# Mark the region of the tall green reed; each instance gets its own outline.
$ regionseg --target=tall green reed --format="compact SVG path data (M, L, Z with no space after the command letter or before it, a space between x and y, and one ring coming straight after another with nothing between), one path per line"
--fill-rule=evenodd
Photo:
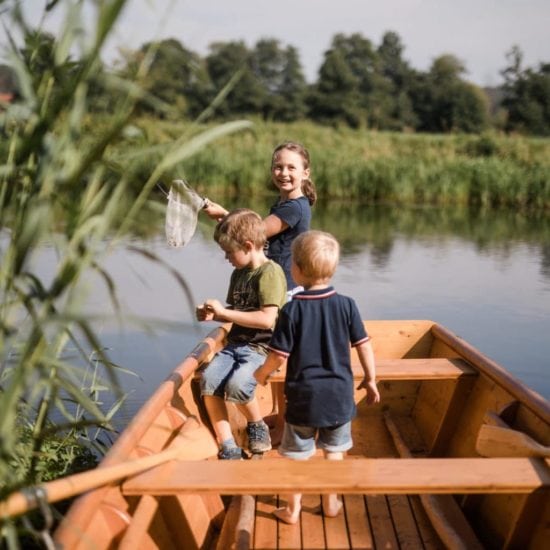
M395 202L404 204L479 205L495 207L508 206L525 209L550 209L550 140L490 134L480 136L404 134L324 127L309 123L280 124L257 121L254 135L238 134L225 138L218 144L215 156L204 150L183 167L187 178L213 199L238 196L244 192L249 196L260 196L277 191L269 185L269 163L272 150L279 143L286 140L300 141L309 149L312 160L312 174L321 199L372 203ZM137 123L147 132L154 121L141 118ZM162 124L155 121L157 136L161 132Z
M52 2L47 9L68 8L58 40L30 29L17 3L1 16L25 39L25 49L18 47L14 34L9 51L9 63L16 69L22 99L0 113L0 257L0 497L19 487L39 482L47 477L44 466L54 444L69 450L65 454L70 458L74 441L93 446L98 440L87 431L90 426L111 429L110 420L124 397L119 382L119 369L111 363L96 331L95 319L85 313L85 279L91 272L99 275L107 288L115 317L123 315L118 305L116 287L103 262L111 247L119 245L127 232L135 228L141 212L155 203L151 193L157 183L214 140L251 125L243 120L204 129L192 123L178 129L178 136L153 149L146 144L127 155L118 154L116 145L132 122L137 101L160 102L141 91L153 51L146 55L131 82L102 69L99 55L127 0L113 0L96 3L93 22L87 15L88 41L82 40L83 2ZM91 89L99 83L110 92L113 104L112 112L94 132L87 132L94 119ZM32 262L38 248L45 242L53 246L59 261L50 279L35 271ZM109 412L99 407L98 388L108 387L119 399ZM143 178L138 189L129 185L137 180L136 158L152 158L150 166L138 174ZM15 541L13 527L8 521L1 535ZM190 291L181 275L172 272L189 298ZM161 263L160 259L135 245L133 250ZM36 72L36 60L45 50L40 71ZM14 465L20 469L17 477L12 476ZM170 105L161 105L168 112Z

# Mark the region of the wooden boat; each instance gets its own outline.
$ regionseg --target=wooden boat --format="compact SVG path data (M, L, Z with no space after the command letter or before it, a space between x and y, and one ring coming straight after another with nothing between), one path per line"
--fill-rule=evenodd
M197 393L197 368L208 362L223 343L227 327L215 328L188 356L148 400L96 470L72 478L75 493L90 490L74 502L55 534L55 542L63 549L236 548L547 548L550 540L550 404L480 352L438 324L428 321L365 321L375 349L381 403L369 408L364 403L365 390L356 391L358 414L353 423L354 446L343 462L329 462L317 456L303 463L280 458L275 450L265 454L262 460L216 461L217 448ZM277 522L270 512L281 503L281 495L298 491L304 494L300 521L292 526ZM319 508L321 493L340 493L345 506L337 518L325 518ZM271 389L258 387L258 394L267 415L271 408ZM243 438L244 423L235 410L231 418L237 433ZM271 383L282 383L285 373L277 373ZM53 487L46 490L50 499L58 498ZM358 380L361 371L352 352Z

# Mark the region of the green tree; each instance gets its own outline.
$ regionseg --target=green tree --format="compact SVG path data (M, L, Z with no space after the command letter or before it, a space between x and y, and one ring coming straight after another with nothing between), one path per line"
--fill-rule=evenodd
M185 115L195 117L206 107L213 96L212 86L204 62L199 55L184 47L178 40L172 38L157 42L144 44L129 63L126 72L134 73L140 65L146 55L152 54L152 58L147 77L142 83L143 89L154 97L161 100L173 110L173 116L178 117ZM165 116L167 111L150 103L142 101L139 106L142 111L151 112L158 116Z
M509 66L502 73L505 79L503 105L508 111L506 129L525 132L540 135L550 135L550 63L540 63L538 71L529 68L522 70L522 53L516 45L507 55Z
M288 46L285 51L285 62L282 73L282 80L280 94L281 102L276 114L276 118L285 121L292 121L301 119L306 115L307 109L306 102L307 86L299 58L298 51L293 46Z
M251 67L251 53L242 41L222 43L215 43L210 46L210 52L206 59L206 65L211 80L216 90L220 90L229 83L236 74L240 74L240 78L217 109L218 114L225 117L230 115L243 114L254 114L261 111L264 94L261 86Z
M387 118L384 122L384 127L392 129L415 128L417 124L417 118L414 112L410 95L413 73L408 64L402 57L404 47L398 34L389 30L384 35L378 51L381 73L384 79L386 79L389 97L388 108L385 114Z
M377 50L370 41L358 33L347 36L342 34L336 34L321 66L318 83L313 90L310 103L312 116L319 120L342 120L355 127L365 123L370 127L388 129L398 129L415 126L416 120L409 95L411 72L402 56L403 47L398 35L392 31L384 35L381 46Z
M359 127L364 120L364 114L361 109L358 78L354 75L341 50L331 49L325 53L325 58L319 72L319 79L313 89L309 100L310 108L310 115L313 119L323 123L330 122L335 123L344 122L353 127Z
M378 125L379 110L384 94L377 94L383 86L380 77L378 56L370 40L364 38L359 32L349 36L338 34L334 36L331 47L325 54L324 61L320 69L318 82L313 91L311 101L311 112L313 117L322 120L344 121L354 128L367 123L373 125Z
M305 97L306 85L296 49L292 47L282 49L276 39L263 39L257 43L251 55L251 66L262 92L262 112L264 119L270 119L290 121L302 118L305 112Z
M463 80L461 76L466 70L462 62L452 55L446 54L435 59L428 74L417 77L411 93L414 108L419 120L418 128L423 131L440 132L462 131L467 132L479 132L486 128L489 118L489 105L488 98L480 88Z

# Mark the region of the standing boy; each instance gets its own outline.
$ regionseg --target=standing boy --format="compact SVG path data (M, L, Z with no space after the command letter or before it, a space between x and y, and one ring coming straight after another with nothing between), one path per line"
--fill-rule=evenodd
M270 352L266 361L254 374L259 383L265 384L270 374L288 360L285 382L286 410L283 438L278 451L284 456L298 460L306 460L315 453L316 441L328 460L342 460L344 452L352 448L351 421L355 415L354 388L350 357L350 344L356 348L365 376L362 386L367 390L367 404L379 403L380 398L375 379L375 362L372 347L353 298L340 295L329 284L339 261L339 244L332 235L319 231L308 231L298 236L292 244L292 276L305 290L294 295L293 299L283 308L269 346ZM301 494L294 494L287 497L287 506L274 511L275 515L284 522L292 524L297 522L301 508ZM335 493L321 497L325 516L335 517L342 506Z
M218 300L209 299L197 307L196 314L199 321L217 321L233 323L227 338L227 344L213 359L203 372L201 379L201 392L220 447L218 458L223 459L240 459L246 456L243 451L236 443L232 433L225 401L233 402L247 419L248 448L251 453L262 453L271 449L269 430L262 418L258 401L255 396L256 381L253 372L265 361L267 349L280 308L286 301L286 281L282 268L266 257L264 252L265 232L261 217L250 209L237 209L223 218L216 227L214 238L225 253L226 258L235 268L231 276L227 297L228 307L224 307Z

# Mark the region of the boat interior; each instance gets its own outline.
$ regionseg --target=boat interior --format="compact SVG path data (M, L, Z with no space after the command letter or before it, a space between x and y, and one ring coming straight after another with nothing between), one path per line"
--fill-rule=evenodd
M154 394L117 441L100 467L151 455L176 446L182 451L179 457L117 483L96 489L77 499L55 534L56 542L64 548L213 548L304 549L375 548L546 548L550 539L550 407L545 399L516 381L502 368L455 335L431 321L365 321L373 341L381 403L367 407L364 390L356 389L357 414L352 426L354 446L340 462L325 460L320 452L308 461L293 461L279 456L276 449L243 461L218 461L216 455L218 449L198 393L199 366L207 363L222 344L227 326L216 329L200 343ZM303 492L302 509L298 523L290 526L276 519L271 512L285 503L285 494ZM344 505L337 517L325 517L321 505L321 494L338 493ZM275 423L272 387L258 387L258 394L265 417ZM230 408L234 434L246 449L245 421L235 408ZM352 350L353 371L358 387L363 374ZM284 369L270 379L274 387L284 383Z

